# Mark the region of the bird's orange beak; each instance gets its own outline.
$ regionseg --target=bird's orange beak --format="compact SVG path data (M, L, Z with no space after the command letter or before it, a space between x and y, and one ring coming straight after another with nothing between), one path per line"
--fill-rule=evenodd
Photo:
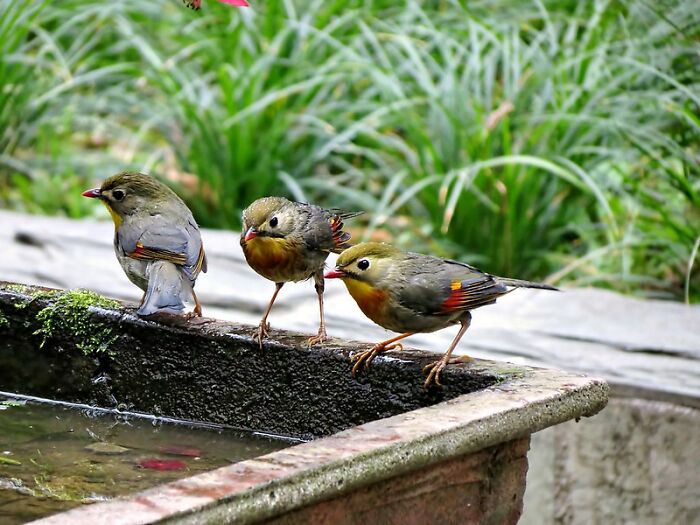
M324 277L327 279L337 278L341 278L345 276L345 273L340 269L336 267L334 270L331 270L325 273Z
M92 198L100 198L101 196L101 192L100 188L95 188L93 189L87 190L82 193L82 196Z
M258 233L255 229L254 227L250 227L246 232L244 239L246 243L253 239L257 237Z

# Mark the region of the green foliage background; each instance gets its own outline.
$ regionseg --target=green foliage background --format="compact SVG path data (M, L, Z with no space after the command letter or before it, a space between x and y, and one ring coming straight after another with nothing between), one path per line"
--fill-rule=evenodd
M698 164L700 128L700 12L695 1L537 1L253 0L251 9L238 9L205 0L201 12L190 11L176 0L65 0L61 2L0 0L0 204L10 208L80 217L103 212L79 192L122 168L140 169L169 181L188 201L202 226L238 229L241 210L256 197L277 193L326 205L368 210L366 235L418 250L464 259L497 274L611 288L629 293L680 299L700 299L700 180Z

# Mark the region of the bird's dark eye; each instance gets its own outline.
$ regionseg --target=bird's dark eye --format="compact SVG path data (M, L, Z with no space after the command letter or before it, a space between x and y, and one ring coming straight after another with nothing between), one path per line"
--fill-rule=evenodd
M112 197L117 201L122 201L125 196L125 192L122 190L117 189L112 192Z
M273 217L269 222L270 227L276 227L278 224L278 219L277 217Z
M368 269L370 266L370 261L367 259L360 259L362 260L358 261L357 266L360 270L364 271Z

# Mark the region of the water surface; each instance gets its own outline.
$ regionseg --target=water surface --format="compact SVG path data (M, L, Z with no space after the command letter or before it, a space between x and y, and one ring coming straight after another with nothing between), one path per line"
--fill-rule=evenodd
M72 406L41 403L0 396L0 525L15 525L88 503L107 500L116 496L137 491L274 451L292 445L291 441L230 429L197 427L128 415Z

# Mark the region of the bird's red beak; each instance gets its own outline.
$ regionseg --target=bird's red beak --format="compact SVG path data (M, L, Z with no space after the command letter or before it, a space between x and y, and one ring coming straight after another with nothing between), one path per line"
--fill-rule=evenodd
M335 270L331 270L325 273L324 277L327 279L337 278L341 278L345 276L345 273L341 270L338 268L333 269Z
M257 237L258 233L255 229L254 227L250 227L246 232L244 239L246 243L253 239Z
M101 196L101 192L100 188L95 188L83 192L81 196L92 198L100 198Z

